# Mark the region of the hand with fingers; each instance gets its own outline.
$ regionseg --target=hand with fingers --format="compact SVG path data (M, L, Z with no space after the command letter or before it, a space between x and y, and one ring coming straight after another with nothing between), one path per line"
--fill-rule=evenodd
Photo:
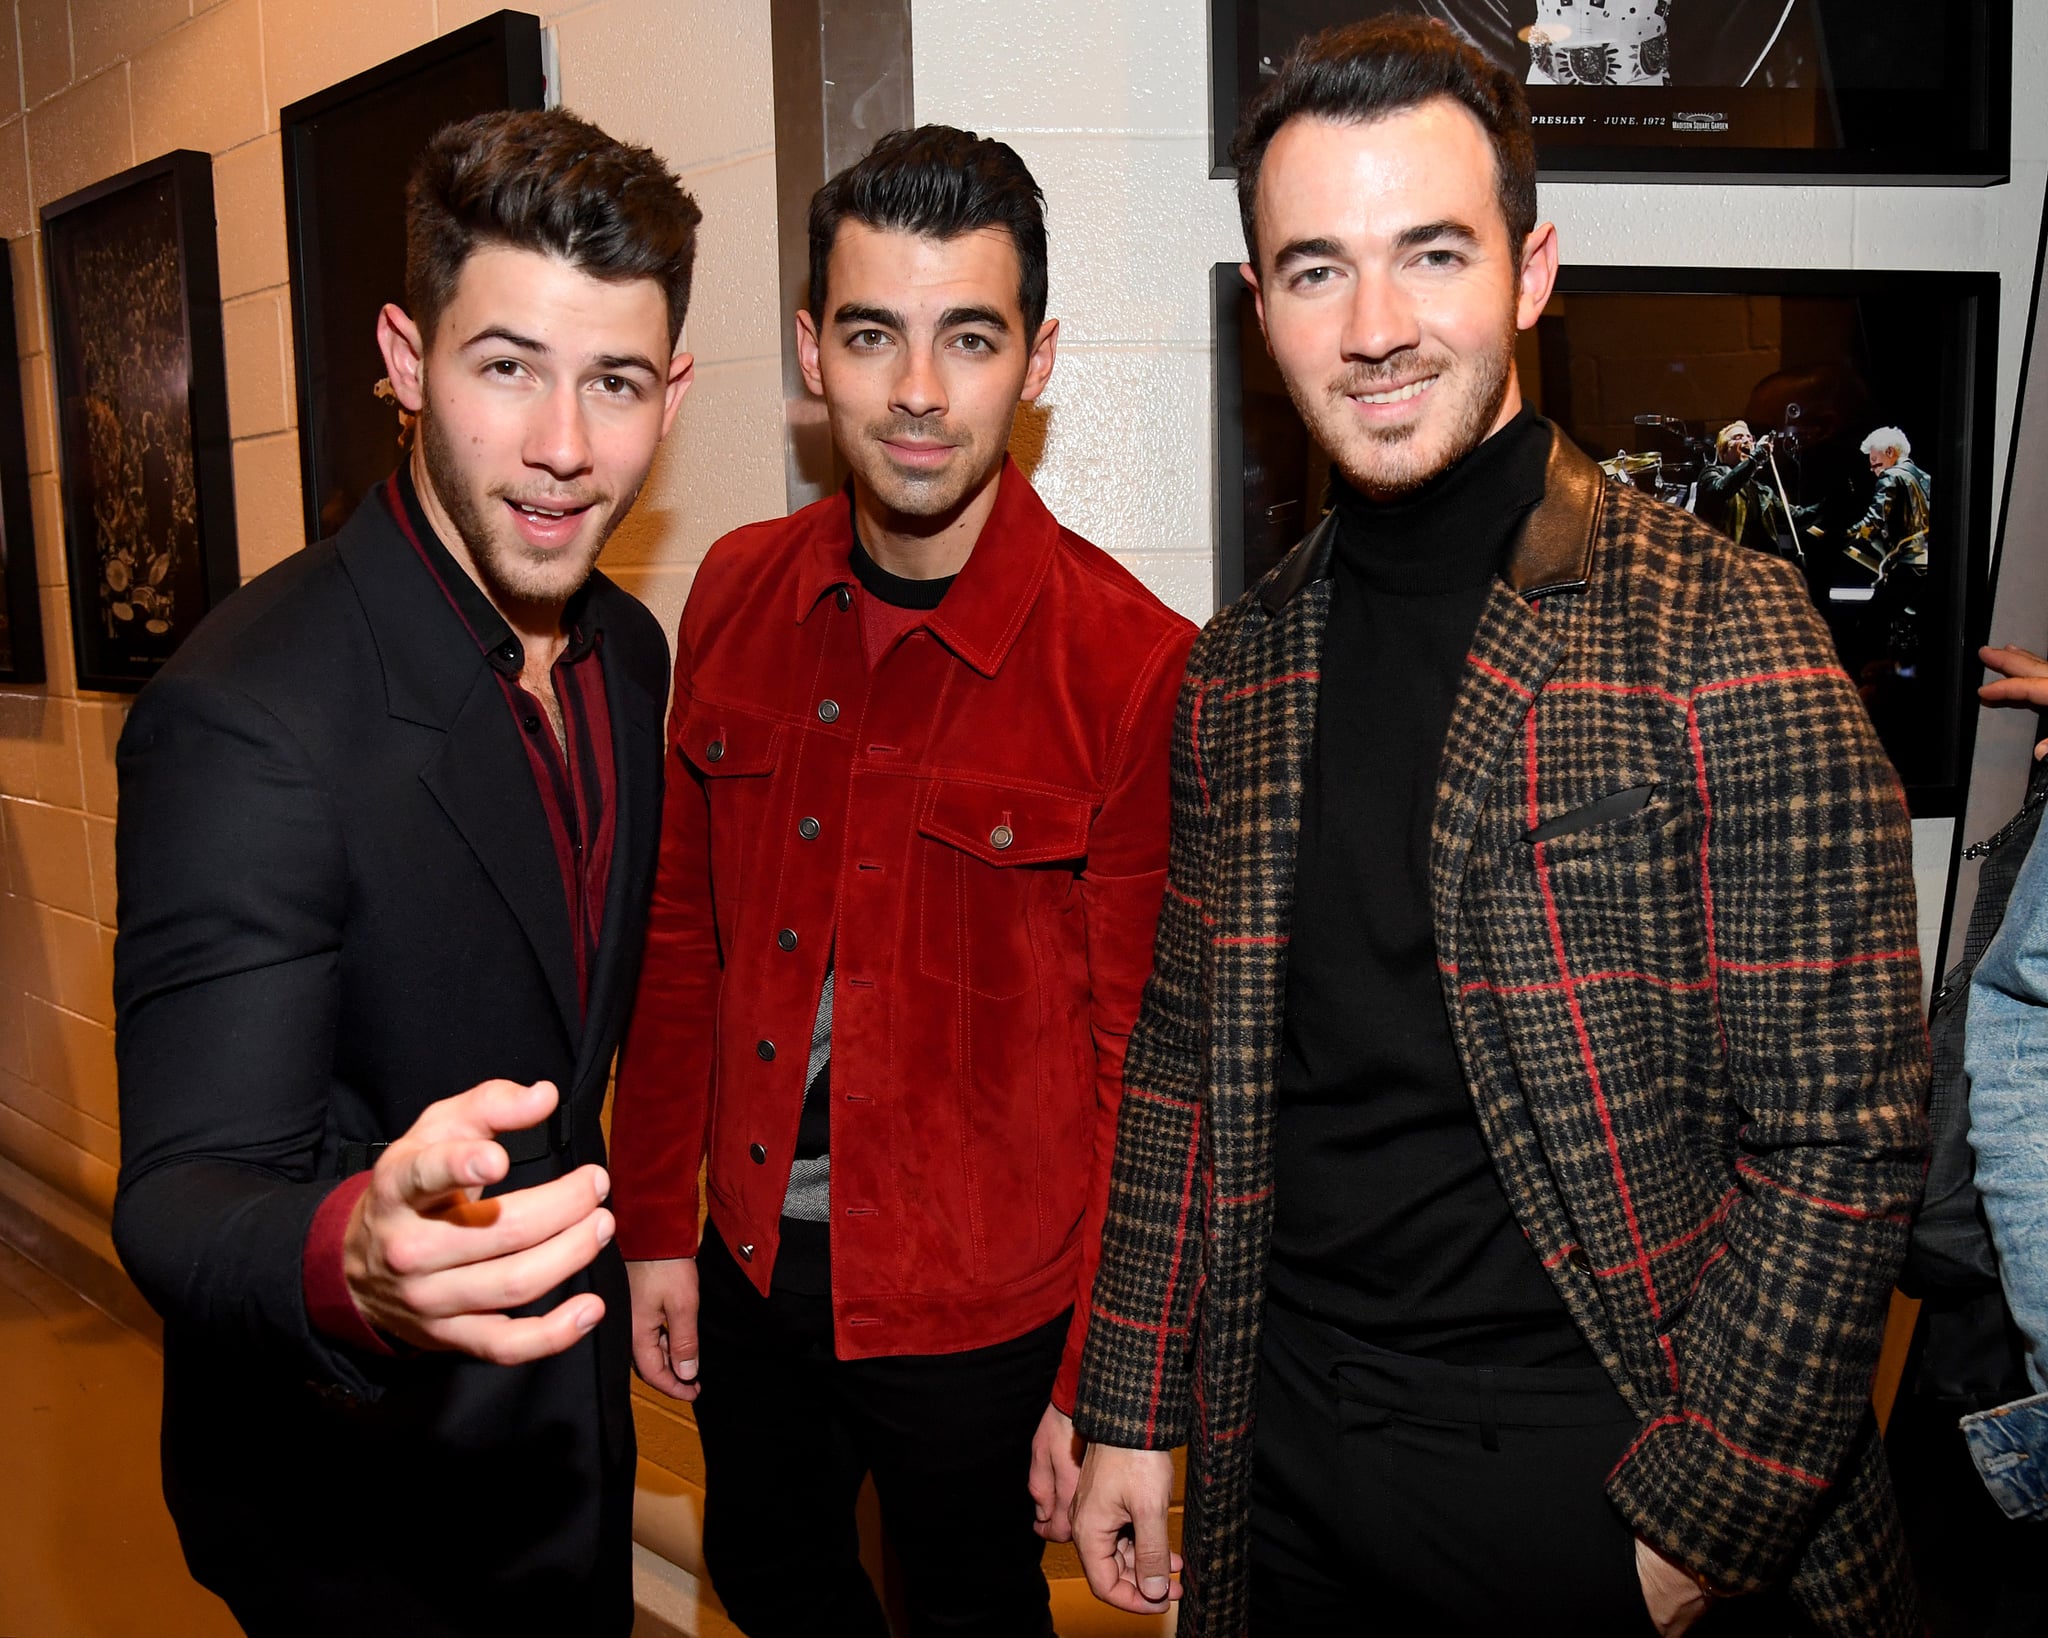
M593 1329L605 1311L602 1297L580 1292L543 1314L515 1317L506 1311L533 1304L590 1262L613 1235L613 1218L602 1206L610 1187L606 1172L591 1164L550 1182L484 1199L482 1189L505 1178L511 1162L495 1135L531 1127L553 1112L559 1093L548 1081L526 1086L491 1080L426 1108L414 1125L379 1156L370 1185L353 1209L344 1235L343 1260L348 1289L365 1319L381 1332L420 1349L463 1352L499 1364L521 1364L564 1351Z
M1072 1512L1084 1444L1075 1431L1073 1421L1055 1405L1048 1405L1033 1440L1028 1485L1034 1504L1035 1530L1045 1540L1063 1542L1073 1539Z
M698 1270L693 1258L676 1258L627 1262L632 1310L631 1336L635 1370L648 1385L673 1398L689 1402L698 1396Z
M1171 1452L1120 1448L1094 1444L1086 1452L1073 1506L1073 1539L1091 1590L1105 1603L1134 1614L1157 1614L1181 1596L1181 1555L1170 1550L1167 1523L1171 1497L1173 1465Z
M1979 698L1987 705L2031 708L2037 710L2048 710L2048 660L2016 645L1980 647L1979 659L1986 668L1999 673L1999 679L1979 687ZM2048 754L2048 738L2035 745L2034 755L2037 760Z

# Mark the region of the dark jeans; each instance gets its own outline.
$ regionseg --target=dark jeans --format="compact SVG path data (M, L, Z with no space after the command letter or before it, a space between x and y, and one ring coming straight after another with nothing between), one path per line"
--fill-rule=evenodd
M1569 1635L1573 1638L1645 1638L1653 1632L1635 1568L1633 1534L1602 1492L1605 1477L1637 1431L1636 1420L1600 1368L1477 1368L1446 1365L1366 1347L1342 1332L1269 1304L1261 1359L1252 1508L1252 1632L1255 1638L1362 1633Z
M732 1619L753 1638L883 1638L887 1630L879 1600L859 1560L854 1505L864 1477L873 1474L886 1530L902 1568L912 1637L1045 1638L1050 1632L1049 1598L1027 1485L1031 1439L1048 1405L1068 1326L1066 1315L1004 1344L956 1354L836 1360L829 1297L778 1291L764 1299L753 1289L715 1232L708 1229L699 1259L702 1394L694 1405L706 1463L705 1558L714 1589Z

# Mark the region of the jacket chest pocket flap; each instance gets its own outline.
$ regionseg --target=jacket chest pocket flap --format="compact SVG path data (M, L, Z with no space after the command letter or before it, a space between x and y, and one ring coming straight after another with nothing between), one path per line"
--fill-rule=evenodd
M752 716L700 704L692 707L676 740L676 749L707 781L770 774L775 767L781 734L781 726Z
M764 833L782 733L780 725L753 716L701 704L692 707L676 739L675 750L702 783L709 812L713 892L722 914L745 896L750 854Z
M919 969L926 977L955 984L989 999L1007 999L1023 993L1034 982L1036 924L1066 900L1072 873L1018 867L1078 864L1085 857L1092 805L1084 799L1013 786L958 779L934 780L919 815Z

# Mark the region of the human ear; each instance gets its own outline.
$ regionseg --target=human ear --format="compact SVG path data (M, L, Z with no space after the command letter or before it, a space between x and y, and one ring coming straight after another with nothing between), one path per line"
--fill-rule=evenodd
M1553 223L1543 223L1536 229L1524 246L1519 275L1516 323L1518 330L1526 331L1534 327L1548 303L1554 288L1559 268L1559 251L1557 231Z
M387 302L379 312L376 327L377 343L386 363L387 375L398 403L408 414L419 415L424 403L424 343L418 326L397 304Z
M1059 324L1058 319L1047 319L1042 324L1032 346L1020 399L1024 403L1035 402L1046 386L1055 365Z
M820 340L816 322L809 311L799 308L795 315L795 321L799 364L808 392L822 398L825 392L820 365Z

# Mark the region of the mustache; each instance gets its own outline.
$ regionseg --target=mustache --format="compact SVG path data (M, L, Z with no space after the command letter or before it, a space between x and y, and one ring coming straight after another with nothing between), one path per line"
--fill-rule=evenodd
M866 432L873 441L892 441L901 440L939 443L957 447L972 441L962 430L941 419L903 415L896 415L870 424Z
M572 510L585 509L608 503L613 497L609 492L599 489L586 490L579 488L533 493L522 493L509 486L499 485L489 491L490 497L518 505L535 507L547 510Z
M1445 355L1429 355L1410 351L1376 363L1354 362L1329 383L1328 392L1332 398L1343 398L1376 392L1424 377L1449 373L1454 361Z

